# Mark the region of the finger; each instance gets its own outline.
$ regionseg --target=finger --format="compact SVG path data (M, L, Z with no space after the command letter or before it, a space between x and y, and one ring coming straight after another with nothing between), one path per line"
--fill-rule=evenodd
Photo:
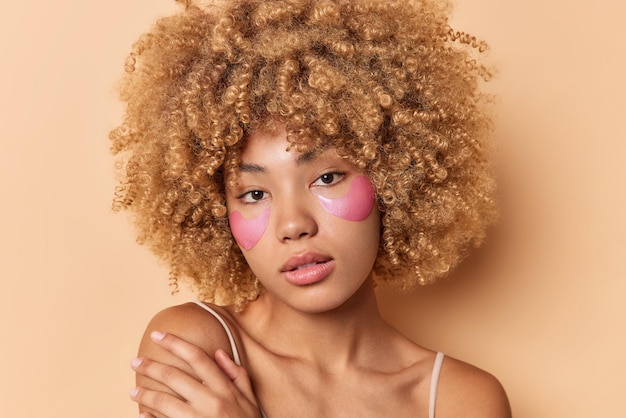
M177 396L182 400L190 400L195 399L202 395L206 388L203 384L193 377L174 366L143 358L136 358L131 361L131 367L138 373L164 385L169 389L176 393L172 396Z
M256 398L252 388L249 376L247 370L243 367L236 364L227 353L220 349L215 352L215 359L217 364L231 380L240 392L252 403L256 404Z
M189 414L189 405L185 402L172 395L163 392L150 390L143 388L138 387L131 389L130 396L132 400L154 411L159 414L169 417L176 416L176 417L191 416L184 414ZM153 417L153 415L146 412L141 413L148 417Z
M230 382L228 378L216 364L214 360L203 350L197 346L179 338L172 334L154 331L149 335L153 341L160 346L178 357L187 363L202 382L210 382L212 389L223 391L229 386Z

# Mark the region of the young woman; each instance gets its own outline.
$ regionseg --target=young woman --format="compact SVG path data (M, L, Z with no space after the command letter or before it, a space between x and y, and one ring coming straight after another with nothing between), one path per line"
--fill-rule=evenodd
M111 134L114 152L121 155L123 174L115 204L133 211L141 240L172 266L172 280L189 279L203 301L165 309L151 320L132 366L137 373L137 387L130 392L145 417L434 417L507 417L511 415L505 393L496 378L472 366L414 344L380 318L373 285L382 280L405 288L431 282L447 272L483 239L485 229L494 217L493 186L485 149L490 124L478 83L488 74L473 57L484 45L449 29L444 5L428 1L318 0L237 0L188 6L182 13L163 19L133 46L121 95L128 104L124 123Z

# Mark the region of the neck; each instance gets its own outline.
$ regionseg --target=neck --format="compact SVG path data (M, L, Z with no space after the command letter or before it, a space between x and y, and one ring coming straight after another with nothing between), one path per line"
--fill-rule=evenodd
M309 313L298 311L276 300L270 295L264 294L246 310L250 309L246 316L254 319L251 334L263 337L264 345L271 351L278 355L306 361L324 369L335 370L361 363L367 363L369 359L380 354L373 351L380 347L379 340L385 333L389 333L391 329L380 317L371 280L369 278L352 297L340 306L332 310L320 313Z

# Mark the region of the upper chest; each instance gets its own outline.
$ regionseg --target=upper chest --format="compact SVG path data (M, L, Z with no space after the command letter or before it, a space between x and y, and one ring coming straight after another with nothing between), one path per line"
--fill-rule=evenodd
M266 352L253 350L248 353L247 368L253 381L255 392L268 418L289 417L307 418L320 417L379 417L383 416L406 417L428 417L428 388L430 376L426 376L418 366L394 373L383 373L371 370L347 369L337 373L325 373L308 364L296 360L281 358Z

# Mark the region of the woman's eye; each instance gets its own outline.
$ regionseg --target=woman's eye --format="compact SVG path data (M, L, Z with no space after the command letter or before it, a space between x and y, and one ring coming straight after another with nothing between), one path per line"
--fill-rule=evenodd
M267 192L265 192L258 190L254 190L247 192L240 196L240 200L241 199L246 203L253 203L262 200L267 196Z
M314 183L316 185L331 185L335 183L341 179L344 175L344 173L333 172L329 172L329 173L322 174Z

